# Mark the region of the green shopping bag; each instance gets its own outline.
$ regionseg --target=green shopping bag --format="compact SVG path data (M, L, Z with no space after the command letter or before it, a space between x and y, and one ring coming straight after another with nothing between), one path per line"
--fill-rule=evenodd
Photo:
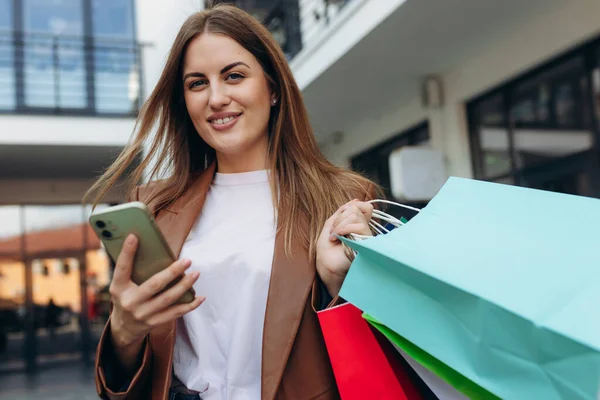
M427 207L406 224L385 235L361 241L343 241L358 252L341 290L341 296L450 368L501 399L597 399L600 383L600 200L452 177Z
M362 314L364 318L387 338L391 342L420 364L472 400L498 400L500 399L489 392L446 365L387 327L372 317L367 314Z

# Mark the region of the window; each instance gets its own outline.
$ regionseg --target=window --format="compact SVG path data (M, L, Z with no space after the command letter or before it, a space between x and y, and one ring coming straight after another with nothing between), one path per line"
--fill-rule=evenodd
M0 205L0 221L3 221L0 225L0 259L18 259L21 255L23 247L22 238L22 224L21 220L22 216L22 212L20 207L16 205L11 206L5 205Z
M23 0L24 28L24 83L25 105L29 107L85 108L86 103L83 28L82 2L78 0Z
M593 108L595 116L596 130L600 132L600 44L595 53L594 67L591 74L592 84L592 88Z
M13 12L12 6L13 0L0 0L0 110L7 109L14 109L16 100L15 95L15 79L14 66L13 43L12 30L14 29L12 20Z
M128 0L92 0L93 34L96 39L108 39L106 38L122 39L132 41L134 38L134 28L133 23L134 19L132 2Z
M597 59L593 60L594 47L600 48L599 41L584 46L470 102L467 107L468 111L475 176L480 179L572 194L600 197L600 183L597 178L600 173L600 153L598 135L598 93L600 85L600 72Z
M140 93L139 47L135 40L133 0L26 0L20 1L0 0L0 110L26 113L131 115L138 110L141 98Z
M0 28L4 31L12 29L12 0L0 0Z
M500 94L489 97L473 107L474 118L478 121L477 139L481 149L478 155L481 158L480 163L481 174L486 178L491 178L508 174L512 170L509 140L509 136L506 116L504 112L504 96Z
M139 56L134 42L133 11L131 1L115 0L92 0L93 32L94 40L95 100L97 109L101 112L117 112L134 109L139 100ZM127 90L117 90L120 88L127 88Z

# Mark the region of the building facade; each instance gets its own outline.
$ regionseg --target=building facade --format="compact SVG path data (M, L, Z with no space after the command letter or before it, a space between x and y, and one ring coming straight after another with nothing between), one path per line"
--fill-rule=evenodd
M0 0L0 373L50 367L61 362L92 362L96 343L107 314L107 290L112 265L86 222L92 207L81 204L83 194L128 143L141 104L153 88L171 43L183 19L203 7L201 1L178 1L177 5L165 7L162 2L123 0ZM101 207L124 200L123 186L107 194Z
M445 160L445 174L493 181L586 196L600 197L600 148L599 131L600 109L600 22L596 17L600 12L600 3L593 1L568 2L548 0L490 2L463 0L455 2L425 0L355 1L347 5L333 27L319 37L318 42L306 46L290 63L300 85L322 148L331 160L341 165L353 166L390 186L388 155L401 146L425 146L441 151Z

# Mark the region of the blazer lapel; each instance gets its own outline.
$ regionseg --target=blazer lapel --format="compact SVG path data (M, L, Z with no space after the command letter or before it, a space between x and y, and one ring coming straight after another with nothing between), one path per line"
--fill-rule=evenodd
M178 258L184 243L198 217L201 212L206 196L215 173L216 166L213 162L207 169L197 176L185 193L172 204L164 209L159 211L155 220L176 258Z
M190 186L181 197L176 200L173 204L159 211L155 218L155 221L176 258L179 258L182 247L197 218L200 213L215 172L216 167L214 163L196 177ZM164 362L170 371L172 360L172 350L174 346L176 323L172 321L154 329L151 336L156 338L159 342L157 346L171 349L166 359L160 361Z
M307 303L315 276L316 271L309 261L307 250L298 244L293 245L291 258L287 258L284 251L284 242L283 233L278 232L275 243L274 259L272 268L263 333L262 374L262 400L270 400L275 398L280 383Z

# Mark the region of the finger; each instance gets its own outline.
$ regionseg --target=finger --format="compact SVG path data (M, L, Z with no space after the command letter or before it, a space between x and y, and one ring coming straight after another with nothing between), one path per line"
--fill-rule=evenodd
M349 203L347 203L339 207L336 211L326 222L323 229L327 232L331 233L332 229L335 224L335 222L339 217L348 207Z
M357 202L353 204L353 205L357 207L365 217L368 220L372 219L371 218L373 213L374 207L372 203L366 202Z
M358 234L367 236L371 236L372 234L369 227L363 223L349 223L351 224L346 224L342 226L336 230L336 234L340 236L345 236L351 234Z
M138 240L134 234L129 234L125 240L117 260L114 273L113 275L112 284L119 286L125 285L129 283L131 278L131 273L134 260L138 244Z
M204 302L206 298L202 296L197 296L192 302L185 304L180 304L172 306L167 309L160 312L154 315L148 320L148 324L152 326L156 326L176 319L195 309Z
M340 207L336 211L324 224L323 230L331 235L334 226L335 226L345 217L341 216L350 212L347 210L352 210L351 212L357 213L356 209L357 210L364 215L367 220L370 220L372 216L373 207L370 203L366 202L362 202L357 199L353 199Z
M136 317L141 320L166 309L174 304L185 293L194 285L200 275L198 271L194 271L184 277L184 278L175 285L164 292L144 303L139 306Z
M336 219L333 223L331 229L331 233L333 233L333 230L338 226L344 221L348 219L356 219L357 221L362 220L370 220L370 218L367 219L363 212L358 208L357 203L351 203L346 206L342 212L338 215Z
M371 219L374 207L371 203L362 201L354 200L353 200L347 204L347 210L350 209L354 211L362 213L367 219Z
M331 239L333 241L337 240L336 235L343 236L348 234L353 233L364 235L371 235L371 231L367 221L362 215L350 214L338 224L334 228L332 232Z
M154 296L166 287L173 281L183 275L186 269L190 267L191 261L187 259L182 259L174 262L167 268L157 273L144 282L140 287L139 295L140 293L139 302L144 301Z

